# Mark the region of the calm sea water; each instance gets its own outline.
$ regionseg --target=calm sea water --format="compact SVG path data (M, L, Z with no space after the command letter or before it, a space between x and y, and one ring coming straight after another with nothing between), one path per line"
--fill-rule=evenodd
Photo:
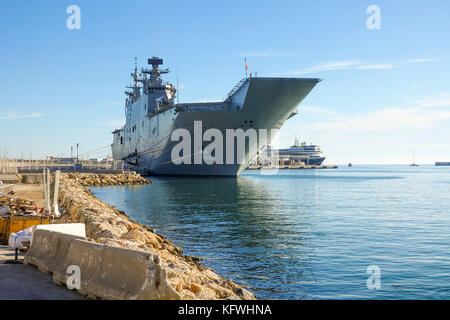
M258 298L279 299L450 299L450 167L419 166L355 166L326 170L281 170L277 175L262 175L257 171L247 171L238 178L153 178L153 185L126 187L104 187L91 189L99 198L126 212L131 218L155 228L185 250L185 254L205 257L203 264L212 268L219 274L249 288ZM367 289L367 266L375 265L380 268L381 289Z

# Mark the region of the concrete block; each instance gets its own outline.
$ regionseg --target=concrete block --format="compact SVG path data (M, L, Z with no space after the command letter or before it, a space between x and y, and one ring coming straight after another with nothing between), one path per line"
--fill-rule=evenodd
M9 174L17 174L18 172L18 171L17 167L8 167L10 168L6 168L4 171L4 173Z
M82 240L76 240L71 243L68 252L64 260L58 268L53 272L53 280L56 284L64 286L66 285L69 274L66 273L69 266L74 265L79 266L81 273L81 288L77 291L81 294L89 296L87 289L88 282L92 279L99 269L99 267L102 263L103 250L108 246Z
M6 194L14 190L14 185L11 184L7 185L0 184L0 193L2 193Z
M53 274L54 282L64 286L69 276L66 272L68 265L79 265L81 273L81 287L78 292L89 297L113 300L126 300L135 299L144 300L162 299L166 300L173 299L181 299L180 295L173 289L167 279L166 271L159 265L159 257L146 252L108 246L84 240L74 240L71 245L65 260Z
M94 298L121 300L148 299L181 299L180 295L175 291L168 281L166 271L159 263L159 257L143 251L133 250L100 244L87 240L83 237L42 229L35 229L33 233L31 246L24 258L25 263L34 265L44 272L53 274L53 281L57 284L66 286L68 277L72 275L67 273L69 266L78 266L80 270L80 287L78 293Z
M94 279L89 282L88 287L89 292L106 299L179 299L181 298L168 282L166 274L162 267L159 264L159 257L146 252L115 247L108 247L103 252L103 259L99 272Z
M52 274L60 264L64 261L70 245L73 240L80 239L86 239L83 237L42 229L37 229L33 231L31 245L24 258L24 263L36 266L40 270L45 273Z
M83 223L67 223L65 224L54 224L40 225L36 226L36 229L40 229L53 231L61 233L74 235L79 237L86 238L85 224Z
M22 174L22 183L27 184L43 184L44 182L44 178L42 173L34 174L36 173L31 173L27 174Z
M0 174L0 182L1 180L4 184L8 183L15 184L13 183L18 183L19 180L17 175L13 174Z

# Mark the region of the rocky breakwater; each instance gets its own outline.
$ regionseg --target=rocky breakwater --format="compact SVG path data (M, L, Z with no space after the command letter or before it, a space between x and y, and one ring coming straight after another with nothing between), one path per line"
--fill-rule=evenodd
M198 258L183 255L183 250L161 235L157 234L150 228L131 220L125 213L98 199L84 186L122 185L133 184L152 183L136 174L103 175L97 174L71 174L61 174L59 204L64 214L62 219L67 222L76 222L85 223L87 236L100 243L121 247L146 251L159 256L161 265L166 269L168 280L171 285L183 299L240 299L251 300L256 298L253 294L230 280L225 279L219 276L211 269L200 264Z
M150 184L152 182L133 172L127 172L129 173L115 174L105 174L83 173L70 173L63 176L77 182L82 186L98 186L131 185Z

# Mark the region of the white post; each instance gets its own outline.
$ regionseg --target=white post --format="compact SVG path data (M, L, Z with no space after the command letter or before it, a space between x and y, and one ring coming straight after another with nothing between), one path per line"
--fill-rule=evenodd
M59 218L60 214L58 206L58 202L59 184L60 170L57 170L54 175L54 192L53 205L55 216Z
M50 213L51 215L50 198L50 182L51 184L50 177L50 169L47 168L46 171L46 178L47 182L46 189L47 194L46 201L46 209L49 215Z
M44 196L44 203L47 204L48 195L47 192L47 177L45 169L43 169L43 180Z

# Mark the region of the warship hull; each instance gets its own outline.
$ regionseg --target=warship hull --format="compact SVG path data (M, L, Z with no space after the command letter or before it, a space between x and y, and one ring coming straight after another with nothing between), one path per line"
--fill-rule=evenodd
M191 158L190 164L183 163L175 164L172 154L172 148L180 142L171 140L172 133L177 129L187 129L191 134L191 146L195 145L195 134L202 135L207 129L214 128L222 132L225 141L226 129L253 129L257 132L261 129L271 130L280 128L284 123L295 111L297 107L320 80L306 78L251 78L245 80L225 102L179 104L149 117L145 113L145 109L138 106L145 100L135 102L136 106L132 106L137 110L142 109L144 113L131 116L138 127L137 133L126 138L125 143L121 143L115 138L112 148L114 159L124 160L125 167L139 172L144 175L191 176L227 176L236 177L248 166L248 162L259 151L270 143L270 133L267 139L266 144L262 145L259 140L256 147L247 145L245 149L245 161L237 161L233 164L226 164L227 150L223 141L223 164L194 164L194 147L192 147L192 153L186 156ZM194 122L201 121L201 132L196 132ZM211 142L204 142L203 148ZM233 151L237 155L236 144Z

